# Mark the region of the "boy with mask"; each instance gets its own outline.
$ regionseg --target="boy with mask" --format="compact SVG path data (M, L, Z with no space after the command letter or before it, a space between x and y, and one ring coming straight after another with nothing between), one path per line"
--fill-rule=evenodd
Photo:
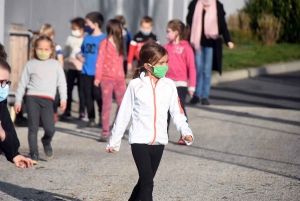
M127 68L129 71L132 70L132 63L135 57L138 61L139 59L139 53L143 45L147 44L146 43L155 41L158 43L156 35L152 33L153 25L153 21L151 17L147 16L143 17L140 23L140 30L133 38L133 40L131 40L129 50L127 61L128 63Z
M106 38L106 34L102 33L101 28L104 20L102 14L98 12L92 12L86 15L85 24L85 30L88 34L84 38L81 48L81 51L77 54L77 58L83 63L81 74L81 80L83 84L81 86L81 90L83 93L85 105L87 108L88 117L89 121L87 127L96 127L95 120L95 114L94 101L96 101L98 105L99 111L99 126L101 126L101 119L102 101L100 89L99 87L94 86L94 81L96 64L98 53L98 46L103 39Z

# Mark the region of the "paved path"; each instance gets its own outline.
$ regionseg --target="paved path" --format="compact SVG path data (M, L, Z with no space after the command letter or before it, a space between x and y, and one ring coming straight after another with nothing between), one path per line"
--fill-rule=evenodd
M196 142L190 147L176 145L179 135L172 125L170 135L170 143L166 146L163 158L155 179L154 200L161 201L238 200L299 200L300 188L300 72L291 74L263 77L224 84L213 87L211 95L213 105L208 107L196 106L187 108L190 124L195 134ZM38 165L30 169L24 170L16 169L13 165L6 162L4 156L0 158L0 200L87 200L120 201L127 200L134 185L137 180L137 171L132 158L126 135L121 147L121 151L115 154L108 154L104 152L105 144L97 142L100 132L99 128L89 129L84 128L84 123L76 120L69 122L57 122L57 132L53 141L53 146L55 150L55 158L48 162L44 160L41 143L39 142L40 155L42 159ZM16 128L21 142L20 153L28 154L27 128ZM43 136L40 130L39 137Z

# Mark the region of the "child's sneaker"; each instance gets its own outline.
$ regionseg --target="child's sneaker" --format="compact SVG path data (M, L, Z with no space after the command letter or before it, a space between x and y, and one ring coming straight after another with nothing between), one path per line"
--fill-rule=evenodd
M101 142L108 142L109 138L109 132L105 131L103 132L102 133L98 141Z
M83 112L82 111L79 115L79 118L80 120L84 118L85 117L85 113Z
M92 119L93 120L89 120L86 126L87 127L95 127L96 124L94 120Z
M178 144L181 145L186 145L185 141L184 140L180 138L178 141Z
M48 160L52 159L54 155L53 152L51 145L52 144L47 144L49 145L43 145L44 147L44 152L46 156L46 157Z
M72 118L71 115L70 111L65 111L62 116L63 119L71 119Z
M38 164L39 156L37 154L31 153L33 154L29 154L29 156L32 160L33 161L33 165L37 165Z

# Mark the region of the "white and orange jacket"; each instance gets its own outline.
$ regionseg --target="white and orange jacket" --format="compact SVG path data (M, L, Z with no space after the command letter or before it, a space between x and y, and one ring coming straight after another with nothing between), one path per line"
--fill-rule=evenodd
M129 144L135 143L153 145L165 145L168 143L167 124L167 119L168 111L170 111L171 116L179 132L183 135L190 135L194 138L191 130L188 126L187 119L181 106L178 96L176 86L172 80L164 77L158 80L159 81L155 85L148 75L145 78L145 73L141 73L140 78L133 79L130 82L124 96L112 131L112 135L106 148L113 147L115 151L119 151L122 138L131 117L132 119L132 124L129 131ZM189 143L186 141L189 146L192 142Z

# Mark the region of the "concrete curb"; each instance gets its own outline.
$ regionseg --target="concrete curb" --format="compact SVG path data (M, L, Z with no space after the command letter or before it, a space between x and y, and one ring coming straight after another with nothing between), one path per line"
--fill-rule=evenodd
M285 73L300 71L300 62L299 60L297 61L290 62L284 63L272 64L260 67L246 69L223 73L221 76L218 74L213 74L212 77L211 81L211 85L216 85L221 83L230 82L238 80L256 77L267 75L271 75Z

